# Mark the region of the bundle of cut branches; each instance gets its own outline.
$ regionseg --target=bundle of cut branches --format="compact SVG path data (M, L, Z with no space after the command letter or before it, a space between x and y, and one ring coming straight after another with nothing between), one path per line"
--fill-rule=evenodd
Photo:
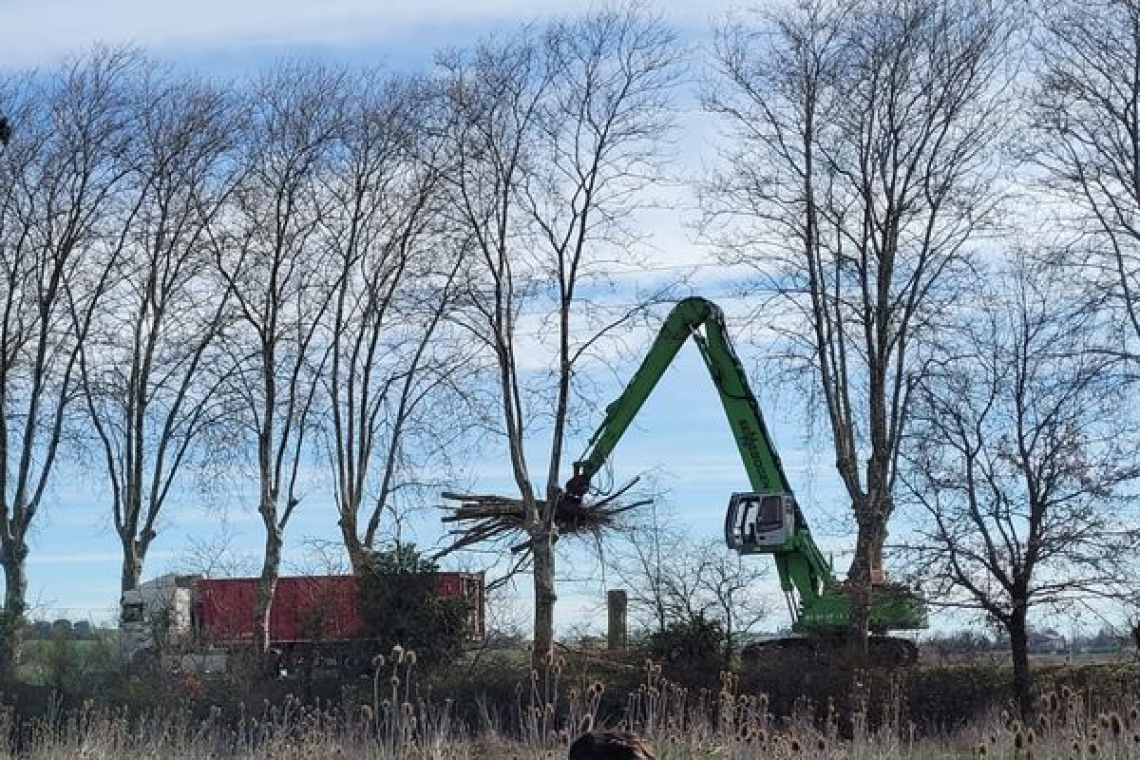
M441 506L448 513L441 518L443 522L457 524L456 528L449 531L454 540L442 553L448 553L477 544L525 534L527 522L524 502L520 499L500 496L445 492L440 495L445 501L458 503ZM616 500L632 486L632 481L614 494L592 503L577 499L559 498L555 506L553 521L558 536L595 536L617 527L617 517L621 514L649 502L643 501L625 504L619 504ZM547 505L546 500L538 500L535 507L540 515L546 513ZM525 541L512 547L512 552L524 551L528 546Z

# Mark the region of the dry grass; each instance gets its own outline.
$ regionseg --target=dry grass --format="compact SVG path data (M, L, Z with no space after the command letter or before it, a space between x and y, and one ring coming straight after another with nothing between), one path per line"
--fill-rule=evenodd
M158 758L165 760L202 760L220 758L291 760L337 758L431 760L510 758L537 760L566 757L567 745L578 732L597 723L605 685L596 681L580 686L563 684L564 662L554 658L519 691L519 713L510 732L488 715L478 727L461 725L449 700L430 701L416 697L416 653L399 649L376 659L371 698L333 706L305 706L294 699L229 716L216 708L196 718L189 709L135 716L88 702L73 711L52 710L42 719L15 730L11 711L0 711L0 735L21 737L0 756L32 760ZM873 760L955 758L981 760L1140 760L1140 699L1133 693L1094 711L1087 696L1068 687L1046 691L1040 698L1037 717L1029 726L1004 711L989 715L950 735L922 736L907 722L900 698L887 698L875 704L854 682L849 702L855 709L842 715L830 702L822 712L807 704L790 716L778 718L770 712L767 695L742 693L736 675L722 674L718 690L690 691L663 678L659 664L646 661L641 685L626 697L623 720L607 727L629 730L652 740L660 760L742 760L761 757L782 760Z

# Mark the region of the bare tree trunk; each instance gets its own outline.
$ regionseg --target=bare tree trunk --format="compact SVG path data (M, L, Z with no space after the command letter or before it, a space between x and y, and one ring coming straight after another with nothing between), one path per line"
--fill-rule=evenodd
M12 542L5 542L1 563L3 568L5 583L4 607L0 614L0 685L14 683L20 663L20 647L26 602L27 587L26 564L28 549L23 540Z
M540 530L532 537L530 545L533 557L533 569L534 610L532 665L538 672L544 673L550 665L554 643L554 612L556 599L555 576L556 565L554 536L547 530Z
M342 503L342 511L338 524L350 566L355 574L359 574L368 568L368 554L359 534L357 516L359 509L349 498Z
M122 551L121 578L121 593L137 588L140 581L147 549L147 545L132 538L121 538Z
M267 402L264 408L258 439L259 512L265 534L262 568L259 577L254 622L255 626L254 639L255 652L264 660L271 650L270 616L280 566L282 539L278 523L278 493L274 476L274 435L276 431L275 407L278 393L276 379L276 340L262 346L261 357L261 367L264 398Z
M1024 600L1015 599L1011 613L1006 623L1007 631L1010 637L1010 646L1013 668L1013 681L1014 697L1022 718L1026 721L1032 717L1034 704L1032 690L1032 679L1029 660L1027 616L1028 608Z
M262 568L257 589L257 603L255 611L255 642L258 655L266 656L271 650L271 620L272 608L277 581L279 577L283 542L281 531L267 525Z
M887 533L887 521L892 513L890 494L869 484L868 493L864 495L857 495L853 501L853 506L857 527L855 550L847 579L852 589L852 609L849 628L853 652L867 655L870 629L871 596L873 587L882 581L882 555Z

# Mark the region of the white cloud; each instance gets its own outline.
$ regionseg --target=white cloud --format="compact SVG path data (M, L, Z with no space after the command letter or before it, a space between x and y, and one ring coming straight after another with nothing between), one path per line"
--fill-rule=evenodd
M71 553L43 554L39 553L32 553L29 558L29 564L33 566L42 565L81 564L97 564L116 561L121 555L114 552L75 552Z
M31 567L67 565L103 565L121 561L122 556L121 552L83 552L49 553L33 552L29 557L28 562ZM158 561L172 557L172 552L150 552L147 560Z
M358 46L367 44L390 45L409 50L426 40L459 44L464 30L485 30L542 16L574 14L597 6L586 0L564 0L556 5L539 4L517 0L421 0L415 3L377 2L373 0L238 0L200 0L194 3L156 2L149 0L14 0L0 5L0 68L45 64L82 51L95 42L118 44L135 43L157 52L247 46L265 49L281 46ZM670 0L653 5L675 23L702 29L727 3L702 4L699 9L678 0Z

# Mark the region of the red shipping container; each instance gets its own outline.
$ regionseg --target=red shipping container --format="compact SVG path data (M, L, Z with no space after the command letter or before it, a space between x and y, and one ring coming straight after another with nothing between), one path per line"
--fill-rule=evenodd
M357 608L357 578L351 575L279 577L270 616L270 640L273 645L327 641L344 641L359 637L363 627ZM193 617L196 630L215 644L252 643L254 636L258 578L234 578L210 579L202 578L195 581L193 587ZM442 598L466 598L473 601L471 637L482 638L482 576L462 573L440 573L437 578L437 594Z

